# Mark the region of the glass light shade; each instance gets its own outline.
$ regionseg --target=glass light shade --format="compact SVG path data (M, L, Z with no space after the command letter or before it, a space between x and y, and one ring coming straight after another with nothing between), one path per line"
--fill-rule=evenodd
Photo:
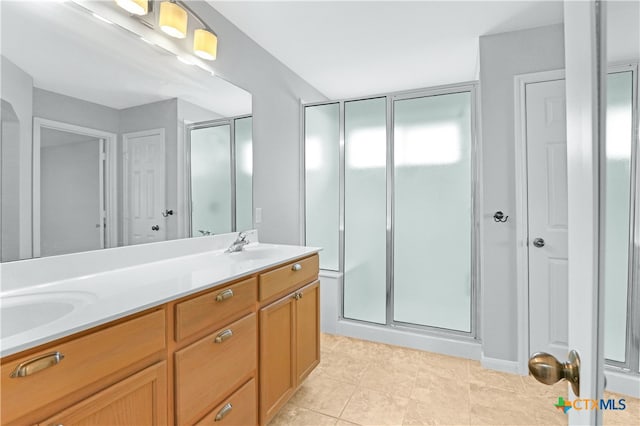
M217 55L217 36L211 32L204 29L197 29L194 33L194 53L201 58L208 60L215 60Z
M128 12L135 15L140 15L140 16L148 14L148 0L115 0L116 4Z
M166 1L160 4L160 8L159 25L163 32L173 37L182 39L186 37L188 20L187 12L177 4Z

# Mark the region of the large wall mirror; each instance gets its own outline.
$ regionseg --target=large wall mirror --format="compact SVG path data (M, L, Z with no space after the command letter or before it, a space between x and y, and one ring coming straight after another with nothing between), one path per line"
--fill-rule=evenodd
M165 35L139 21L121 25L134 19L112 2L1 2L1 158L0 259L4 262L180 238L216 234L252 226L252 136L251 95L212 73L214 62L194 61L167 48Z

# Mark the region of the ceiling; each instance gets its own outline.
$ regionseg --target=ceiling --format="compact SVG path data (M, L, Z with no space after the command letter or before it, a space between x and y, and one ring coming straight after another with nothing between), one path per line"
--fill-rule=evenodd
M223 116L233 116L251 113L251 94L195 66L190 66L178 61L176 56L146 43L137 36L115 25L104 22L68 2L64 4L59 2L2 1L1 27L2 37L1 53L33 78L36 87L110 107L120 109L173 98L180 98Z
M220 1L208 0L211 5L255 41L314 87L332 99L336 99L413 89L477 79L479 70L478 36L558 23L563 21L562 1L424 1L420 2L378 1Z

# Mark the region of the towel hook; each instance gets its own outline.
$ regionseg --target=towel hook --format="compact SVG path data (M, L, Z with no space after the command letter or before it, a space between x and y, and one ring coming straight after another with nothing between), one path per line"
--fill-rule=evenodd
M501 211L497 211L493 216L494 221L497 222L502 223L506 222L509 216L505 216L503 212Z

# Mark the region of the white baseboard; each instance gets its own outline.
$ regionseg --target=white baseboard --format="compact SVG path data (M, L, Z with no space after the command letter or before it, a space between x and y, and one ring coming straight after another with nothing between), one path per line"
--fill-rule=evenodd
M415 331L363 323L346 320L339 320L337 323L337 334L360 339L378 342L448 355L458 357L476 360L480 359L481 346L479 342L471 340L460 340L443 336L439 336L420 333Z
M483 368L509 373L513 374L522 375L520 371L520 364L516 361L506 360L494 358L489 357L481 356L481 364Z
M606 390L630 396L636 398L640 398L640 375L616 370L605 369L606 383Z

